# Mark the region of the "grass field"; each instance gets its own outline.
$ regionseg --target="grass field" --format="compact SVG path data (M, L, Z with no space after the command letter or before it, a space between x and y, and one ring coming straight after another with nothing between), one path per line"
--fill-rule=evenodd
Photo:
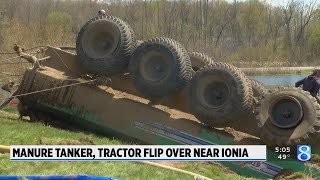
M0 169L0 175L61 175L82 174L102 176L129 179L191 179L195 179L192 176L156 167L135 162L10 162L8 154L0 154L0 160L1 164ZM4 145L45 144L57 144L61 145L74 144L117 145L130 143L128 142L123 142L112 138L100 137L96 135L82 132L73 132L52 127L46 126L41 123L32 123L16 120L18 116L15 109L11 108L7 108L3 111L0 111L0 145ZM218 165L214 165L206 163L196 162L189 162L185 163L174 163L175 167L186 170L215 179L246 179L244 178L226 171Z

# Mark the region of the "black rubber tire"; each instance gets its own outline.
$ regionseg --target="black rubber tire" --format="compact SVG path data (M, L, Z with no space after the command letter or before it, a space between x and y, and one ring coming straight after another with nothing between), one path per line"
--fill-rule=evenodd
M130 30L131 38L132 43L130 51L130 55L129 59L130 61L131 56L138 45L137 46L138 40L136 38L135 33L133 29L130 25L127 25Z
M256 109L257 105L261 99L262 98L268 93L268 92L267 88L263 85L264 84L256 80L252 79L250 79L252 88L254 101L253 102L253 112L252 116L249 117L252 119L254 119L254 116L256 112L257 114Z
M138 91L147 97L151 98L155 98L167 96L171 95L178 92L184 88L188 82L192 77L191 61L184 47L177 42L171 39L162 37L160 38L155 38L145 41L139 46L137 48L132 57L130 61L129 67L129 71L133 79L133 82Z
M213 60L207 55L203 53L195 52L190 52L187 54L189 54L192 66L192 68L195 72L199 70L201 68L209 64L213 63Z
M239 120L239 117L247 115L252 111L253 95L250 80L236 67L225 63L215 62L205 66L198 71L193 78L189 87L189 100L191 111L200 121L209 126L214 127L223 127L231 124ZM220 99L225 100L220 103ZM220 85L220 89L216 89L219 87Z
M319 136L320 132L320 106L315 98L311 96L309 92L304 91L299 88L285 87L281 87L281 88L273 90L263 98L256 108L258 113L256 117L258 128L259 126L259 132L261 132L260 138L267 144L271 146L287 146L308 143L314 143ZM273 112L273 108L280 109L279 104L280 100L284 99L291 99L290 101L286 100L284 101L289 102L299 102L299 107L302 109L301 112L303 112L301 118L294 118L302 121L293 121L291 127L287 127L279 126L272 122ZM300 111L294 111L294 115L300 112ZM284 122L282 119L278 122Z
M268 92L267 88L259 81L252 79L251 80L251 84L253 92L253 96L259 98L260 98L266 95Z
M133 52L136 47L136 43L135 36L131 27L120 19L112 16L106 15L108 16L96 17L89 21L83 26L78 35L76 43L76 50L79 57L81 63L86 70L90 73L101 75L110 75L115 74L120 72L127 67L131 56ZM104 46L108 45L108 47Z

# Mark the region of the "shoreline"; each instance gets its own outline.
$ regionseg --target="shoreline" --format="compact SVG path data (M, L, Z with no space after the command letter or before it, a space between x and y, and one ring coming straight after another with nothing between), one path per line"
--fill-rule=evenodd
M250 76L269 75L289 75L296 74L298 75L311 74L314 68L315 67L259 67L255 68L238 68L247 75Z

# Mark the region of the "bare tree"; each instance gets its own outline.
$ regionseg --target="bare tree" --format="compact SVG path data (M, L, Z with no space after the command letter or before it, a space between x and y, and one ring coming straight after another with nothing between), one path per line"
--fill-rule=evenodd
M296 3L294 0L290 0L285 7L283 6L282 5L283 14L283 18L285 27L285 31L286 45L292 55L294 53L292 47L292 40L291 36L292 27L291 27L293 16L296 7Z

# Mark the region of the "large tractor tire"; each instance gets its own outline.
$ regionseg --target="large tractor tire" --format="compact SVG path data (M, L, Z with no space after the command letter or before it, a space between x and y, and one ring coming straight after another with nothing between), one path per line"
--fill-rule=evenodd
M320 133L320 106L315 98L310 95L309 93L299 88L284 87L274 90L265 96L258 105L257 110L258 113L256 117L258 127L261 133L260 137L266 144L276 146L285 146L315 142Z
M76 45L76 50L82 64L85 69L90 73L101 75L110 75L115 74L120 72L127 67L131 56L136 46L135 36L131 27L124 22L120 19L112 16L107 15L102 17L96 17L92 19L83 26L78 35Z
M212 127L223 127L234 123L241 117L247 115L252 108L253 97L252 96L252 91L250 82L245 75L237 68L231 65L224 63L215 62L202 68L196 73L191 82L189 89L189 99L192 113L201 121L205 124Z
M257 98L260 98L266 95L268 92L267 88L263 85L264 84L256 80L252 79L251 80L251 84L253 92L253 96Z
M144 95L150 98L157 98L171 95L181 90L185 87L187 83L192 77L192 71L190 59L186 50L180 44L173 40L166 38L154 38L146 41L138 47L133 54L132 58L129 65L129 71L133 79L134 84L138 91Z
M263 98L268 92L268 91L266 87L260 82L256 80L252 79L250 79L252 88L254 101L253 102L253 110L254 112L250 118L254 119L254 114L256 111L257 104L258 104L262 97Z
M195 72L199 70L201 68L209 64L213 63L213 60L207 55L202 53L196 52L189 52L190 60L191 60L192 68Z

